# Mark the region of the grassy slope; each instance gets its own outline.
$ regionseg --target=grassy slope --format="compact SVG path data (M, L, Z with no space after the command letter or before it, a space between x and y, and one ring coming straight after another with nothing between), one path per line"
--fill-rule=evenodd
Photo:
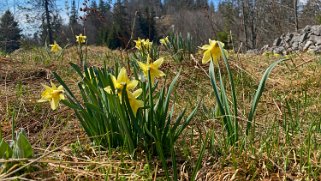
M301 54L274 69L272 73L258 108L255 123L255 133L245 151L227 147L224 141L224 131L221 125L220 119L213 119L212 113L215 103L209 79L206 74L208 69L207 65L202 66L197 63L202 57L195 55L195 60L187 61L180 64L168 61L163 68L171 78L182 66L183 71L180 77L180 84L177 89L177 110L187 106L191 109L199 99L203 101L201 108L177 146L182 181L187 180L196 161L201 145L200 139L204 138L206 132L212 131L212 139L206 150L201 169L198 174L198 178L204 180L213 180L236 179L240 180L259 179L283 179L310 178L319 179L321 152L320 142L321 124L321 96L320 92L321 82L321 61L320 56ZM86 137L72 111L63 106L57 111L51 111L48 104L42 104L36 103L42 90L41 84L48 84L53 78L50 71L57 71L72 86L78 81L68 65L70 61L77 63L76 49L70 48L65 53L64 57L59 57L57 61L54 55L50 57L43 49L16 52L8 57L0 58L0 117L2 133L6 139L10 139L12 113L16 111L17 129L23 127L28 133L38 159L17 164L26 165L25 169L9 175L1 175L0 178L17 176L38 179L45 178L55 180L79 179L88 178L94 180L108 178L113 180L117 179L142 180L163 179L163 173L157 159L148 167L143 153L138 153L138 158L133 160L124 152L120 149L103 151L96 147L92 147ZM230 55L230 60L236 82L241 125L245 125L244 118L249 109L250 102L261 76L270 63L277 58L252 55ZM105 60L111 65L115 61L122 61L127 53L113 52L101 47L88 47L88 59L91 65L102 65Z

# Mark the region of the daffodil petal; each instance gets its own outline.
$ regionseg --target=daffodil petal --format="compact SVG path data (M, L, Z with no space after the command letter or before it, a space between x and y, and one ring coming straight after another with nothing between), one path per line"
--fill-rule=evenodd
M135 98L139 97L142 93L142 89L140 89L142 88L138 89L132 93L133 97Z
M59 99L53 98L50 103L51 103L51 108L52 110L56 110L58 107L59 103Z
M156 69L152 71L151 72L151 76L154 77L160 77L165 76L165 73L163 71Z
M120 72L119 73L117 78L117 82L120 82L118 83L122 82L126 83L128 79L128 77L127 72L125 68L121 68Z
M204 50L208 50L211 46L212 45L204 45L201 47L200 48Z
M127 85L127 90L131 90L135 88L138 84L139 82L136 80L131 80Z
M142 62L138 62L140 61L137 62L140 68L141 68L145 75L146 75L146 73L148 70L149 66L146 64Z
M211 59L211 54L209 50L207 50L206 52L205 50L202 60L202 64L204 64L208 63Z
M110 86L106 87L105 86L104 91L105 91L109 94L113 93L112 92L112 90Z
M131 99L129 100L131 108L134 114L135 117L139 108L144 106L144 102L140 100L135 99Z
M155 68L159 68L163 63L164 62L164 58L160 58L156 60L156 61L152 63L155 67Z

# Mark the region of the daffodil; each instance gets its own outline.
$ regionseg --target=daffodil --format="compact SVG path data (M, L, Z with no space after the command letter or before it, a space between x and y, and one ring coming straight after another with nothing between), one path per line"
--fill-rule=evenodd
M169 39L167 35L165 38L160 39L160 43L165 46L169 43Z
M56 41L53 42L55 43L50 45L51 49L50 51L54 53L55 53L59 52L62 48L58 45Z
M141 95L142 91L142 89L139 89L133 92L134 93L128 92L128 99L132 110L135 116L136 116L137 110L142 107L144 106L144 102L141 100L136 99Z
M122 68L119 73L117 77L117 78L113 75L111 75L111 79L114 87L120 99L121 99L122 95L122 92L126 84L126 91L129 91L135 89L135 88L138 84L138 81L136 80L130 80L127 74L127 72L125 68ZM108 93L111 94L112 91L110 86L107 87L103 89Z
M275 53L272 55L276 58L280 58L282 56L280 54L276 53Z
M146 78L147 76L148 78L148 71L150 71L150 75L152 83L153 85L155 78L165 76L165 73L160 70L159 69L163 62L164 62L164 58L160 58L153 62L151 62L151 59L149 54L147 58L147 62L146 64L142 62L137 61L140 68L141 68Z
M221 50L219 44L220 44L222 48L224 47L224 43L223 43L219 41L212 40L210 39L208 44L202 46L201 49L204 50L202 61L203 64L205 64L209 62L211 60L213 60L214 64L217 65L219 60L222 56ZM222 50L226 53L224 54L227 54L227 52L226 50Z
M76 43L77 41L80 45L81 44L86 42L86 39L87 37L81 34L77 36L76 37Z
M65 99L64 95L64 91L62 86L56 87L56 85L55 84L51 82L51 87L47 86L48 85L44 85L42 86L46 89L42 92L41 97L41 99L36 102L50 102L51 108L52 110L56 110L59 105L59 101Z
M139 49L137 50L142 50L142 41L139 37L138 40L134 40L135 44L135 48Z

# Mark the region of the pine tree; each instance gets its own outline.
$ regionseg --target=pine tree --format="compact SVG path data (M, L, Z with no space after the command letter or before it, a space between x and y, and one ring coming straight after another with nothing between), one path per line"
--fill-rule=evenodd
M77 24L78 12L76 7L76 3L75 0L72 0L71 11L70 10L69 24L72 26L76 24Z
M58 31L52 28L54 17L52 17L57 15L59 10L57 9L56 4L56 0L26 0L26 4L27 5L22 8L28 12L29 20L34 21L41 21L40 29L41 28L42 28L41 32L43 33L42 37L46 37L47 38L42 40L48 40L50 44L52 44L54 40L54 36Z
M113 14L113 22L112 29L109 33L108 37L107 44L110 48L118 48L114 46L118 46L124 48L125 48L130 38L130 28L127 11L126 12L126 8L121 0L117 0L115 4L114 3ZM115 41L119 43L115 43L112 41Z
M19 48L20 44L19 45L19 41L21 37L20 33L21 31L18 26L18 24L14 19L14 17L12 13L8 10L7 10L0 20L0 49L6 52L11 52Z
M138 17L139 29L139 37L143 38L147 38L151 40L155 40L157 37L156 27L155 16L155 11L149 11L151 10L147 7L146 6L144 13L139 13Z

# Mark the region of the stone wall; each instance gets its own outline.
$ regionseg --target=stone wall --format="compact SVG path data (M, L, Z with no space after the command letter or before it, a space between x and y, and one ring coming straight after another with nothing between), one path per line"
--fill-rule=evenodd
M311 26L307 25L304 29L301 29L297 32L284 34L280 37L274 40L273 44L272 46L266 45L261 49L261 53L266 52L272 52L275 54L281 54L286 55L295 52L309 52L317 54L321 54L321 25L317 25Z

